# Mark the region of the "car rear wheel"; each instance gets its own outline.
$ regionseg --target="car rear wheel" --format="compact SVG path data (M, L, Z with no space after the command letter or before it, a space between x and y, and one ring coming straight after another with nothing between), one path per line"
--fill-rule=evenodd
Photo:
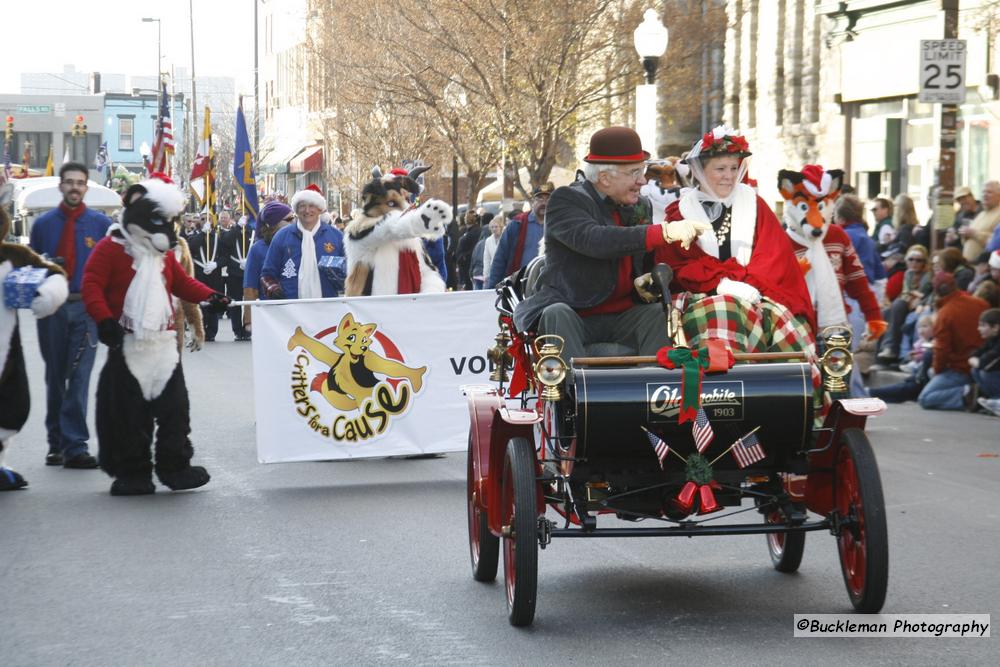
M876 460L867 436L860 429L847 429L844 434L836 459L835 507L841 521L845 522L837 537L839 555L845 584L855 610L861 613L876 613L881 610L886 596L888 576L888 542L884 499Z
M770 533L766 535L768 548L773 565L776 570L785 573L791 573L797 571L801 563L804 550L805 532L791 532L789 533ZM786 524L785 514L778 510L772 510L765 515L765 522L769 524Z
M481 510L474 498L475 483L479 475L474 456L472 435L470 431L469 439L467 473L467 506L470 556L473 577L476 581L491 582L495 580L498 568L499 556L499 538L491 533L488 526L487 514Z
M503 547L505 584L509 621L513 626L526 626L532 623L536 605L538 540L537 533L537 471L535 450L527 439L518 437L509 440L505 458L502 485Z

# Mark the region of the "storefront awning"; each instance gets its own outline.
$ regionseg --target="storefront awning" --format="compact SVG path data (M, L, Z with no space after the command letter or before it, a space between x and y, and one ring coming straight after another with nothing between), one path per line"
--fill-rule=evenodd
M323 167L323 150L322 146L312 146L304 149L289 161L289 167L288 169L290 173L301 173L322 171Z
M288 173L289 162L302 150L301 144L282 144L271 149L263 154L257 169L257 173L268 174L273 174Z

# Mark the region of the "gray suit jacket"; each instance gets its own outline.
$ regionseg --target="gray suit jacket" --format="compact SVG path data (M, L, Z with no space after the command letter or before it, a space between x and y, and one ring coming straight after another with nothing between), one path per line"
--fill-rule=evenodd
M643 269L646 252L646 234L650 208L644 199L635 207L619 208L624 226L616 226L612 217L613 206L587 181L576 181L570 185L557 188L550 197L545 217L545 268L539 279L537 291L516 306L514 314L515 327L520 331L533 329L546 306L563 302L575 309L591 308L607 300L616 288L619 258L632 255L633 276L639 275Z

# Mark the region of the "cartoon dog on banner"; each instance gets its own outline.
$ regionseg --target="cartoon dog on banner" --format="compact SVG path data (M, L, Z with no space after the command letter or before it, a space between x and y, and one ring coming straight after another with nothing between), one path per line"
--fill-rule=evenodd
M27 420L30 409L30 398L27 375L20 337L17 309L18 304L0 304L0 491L21 489L29 485L19 473L4 467L4 457L14 435L18 433ZM0 247L0 287L11 272L25 267L39 269L41 281L36 287L27 289L35 294L21 306L30 306L36 318L44 318L56 312L68 297L68 286L63 269L46 261L29 248L20 244L1 242ZM0 239L6 239L10 230L10 220L4 203L0 201Z
M452 208L442 201L431 199L415 208L408 201L421 193L416 178L430 167L421 165L405 173L398 169L384 176L378 167L372 171L373 178L362 190L363 209L357 210L345 229L344 243L348 274L345 286L345 296L385 295L445 292L445 284L425 252L421 239L437 239L443 235L452 217Z
M300 346L322 364L329 366L329 371L317 374L310 387L313 391L319 391L329 404L341 411L364 410L366 401L370 401L380 384L376 374L408 380L414 394L420 391L427 367L410 368L397 361L384 358L375 352L371 347L377 325L358 323L351 313L346 313L337 328L334 344L341 352L336 351L318 340L307 335L298 326L288 343L289 352ZM408 390L404 385L399 387L399 402L408 402Z
M163 174L153 174L150 178L130 187L124 195L121 219L96 246L84 270L81 294L89 315L97 322L99 340L109 347L107 360L101 372L96 393L96 420L100 467L114 479L110 493L115 496L154 494L152 450L155 423L155 471L161 483L173 490L192 489L206 484L211 478L203 466L191 466L190 420L188 394L179 358L172 295L193 303L207 302L213 310L224 311L229 299L186 274L171 249L176 245L174 223L186 204L186 195Z

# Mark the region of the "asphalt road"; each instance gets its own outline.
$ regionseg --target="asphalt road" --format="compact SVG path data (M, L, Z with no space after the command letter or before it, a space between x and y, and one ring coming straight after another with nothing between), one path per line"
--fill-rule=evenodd
M772 569L762 536L556 541L541 554L536 623L528 629L513 629L506 621L502 583L482 584L471 580L467 554L464 454L438 459L259 465L255 453L249 345L232 342L224 320L218 342L184 360L192 403L196 461L207 466L214 479L198 491L129 498L108 496L110 480L100 471L74 471L44 467L42 375L31 315L21 318L35 409L7 461L32 484L25 490L0 495L0 665L60 665L603 664L805 664L920 665L1000 663L997 632L992 639L794 639L793 613L844 613L850 609L831 535L811 533L800 573L785 576ZM1000 419L979 415L925 412L910 403L868 424L885 487L890 535L890 585L885 613L990 613L1000 619L1000 457Z

